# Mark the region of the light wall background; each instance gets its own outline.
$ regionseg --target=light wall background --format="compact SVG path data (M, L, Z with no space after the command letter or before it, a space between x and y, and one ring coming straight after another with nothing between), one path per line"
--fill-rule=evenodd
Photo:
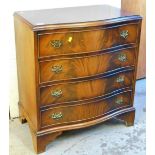
M3 22L1 23L2 29L4 29L5 31L3 31L1 35L2 37L3 35L5 50L3 51L8 52L9 52L9 62L10 66L9 71L10 75L9 76L10 80L9 93L9 102L10 114L11 118L14 118L19 116L18 111L18 85L17 78L16 59L15 45L14 34L13 13L16 11L31 10L37 9L41 9L56 8L63 7L78 6L91 5L106 4L121 8L121 0L77 0L60 0L62 1L56 0L12 0L12 1L6 0L5 6L2 14L1 14L3 18ZM7 24L7 30L6 30L5 29L6 27Z

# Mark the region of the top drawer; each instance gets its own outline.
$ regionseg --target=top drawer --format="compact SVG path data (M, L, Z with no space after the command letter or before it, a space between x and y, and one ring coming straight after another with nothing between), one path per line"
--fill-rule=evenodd
M106 28L95 29L89 30L72 31L64 32L57 32L40 34L38 35L39 47L39 57L49 56L60 55L74 54L81 53L86 53L100 50L120 45L132 43L136 43L138 26L137 27L137 23L132 24L115 26Z

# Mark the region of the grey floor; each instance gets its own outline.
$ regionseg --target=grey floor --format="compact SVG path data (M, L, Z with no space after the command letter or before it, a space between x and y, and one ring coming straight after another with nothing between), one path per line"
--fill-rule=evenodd
M110 120L104 123L91 127L74 131L66 132L59 137L53 142L49 144L46 148L46 152L39 155L145 155L145 147L146 141L145 143L146 138L145 131L146 123L145 125L146 119L145 121L146 115L145 116L146 109L145 105L146 101L146 94L145 90L146 86L146 80L139 80L136 84L136 89L135 102L136 112L135 125L132 127L127 127L121 122L114 120ZM10 155L34 155L34 154L30 132L27 124L21 125L18 119L14 119L16 120L10 121Z

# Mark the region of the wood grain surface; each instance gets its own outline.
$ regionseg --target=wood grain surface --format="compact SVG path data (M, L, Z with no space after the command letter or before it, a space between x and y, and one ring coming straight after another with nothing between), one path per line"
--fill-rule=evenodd
M108 28L96 29L89 30L89 31L84 29L80 31L70 31L58 33L54 33L42 34L38 36L39 46L39 57L49 56L54 55L63 55L77 53L83 53L92 52L108 48L115 46L118 46L124 44L132 43L136 43L137 41L137 31L138 23L132 23L134 24L129 24L116 27L116 26ZM61 41L62 45L58 48L53 47L50 42L57 40ZM128 31L128 37L125 39L120 36L121 31ZM70 36L72 38L71 43L69 40Z
M39 63L40 69L40 83L48 82L51 81L55 81L72 79L85 77L97 75L109 71L114 70L118 68L130 66L134 66L135 65L136 57L136 49L134 48L127 48L129 49L125 49L116 51L112 51L105 53L101 53L97 55L81 57L68 58L44 61L43 61ZM61 71L57 72L56 72L52 70L55 66L56 67ZM121 57L125 57L124 61L120 59Z
M127 12L121 9L106 5L95 5L91 6L86 6L74 7L62 8L52 9L24 11L19 11L13 14L19 18L29 26L32 31L48 30L53 29L63 28L84 27L90 27L98 25L115 24L125 21L130 21L137 20L141 19L141 17L133 13Z
M37 130L38 126L38 118L37 111L38 113L37 102L36 87L37 87L36 83L35 64L34 45L34 34L25 23L22 22L17 18L14 19L15 27L15 31L16 37L15 35L16 47L16 57L17 61L18 77L19 100L19 104L21 104L24 108L25 113L27 113L27 118L29 119L31 126L34 129L32 130ZM23 116L22 116L22 112L20 112L21 116L19 117L25 117Z
M104 77L99 79L95 79L86 81L74 82L58 84L49 86L45 86L40 88L40 106L43 106L55 104L69 102L73 101L84 100L94 98L98 96L101 96L107 93L109 93L120 88L131 86L133 82L134 77L133 75L133 71L128 71L130 72L119 73L115 75ZM53 93L56 91L60 91L61 89L62 94L58 97L52 96L52 92ZM116 82L119 78L123 78L124 81L120 82Z
M42 127L46 127L50 125L57 125L74 123L78 123L78 121L85 121L88 119L95 119L96 117L100 117L106 113L111 111L112 110L122 107L127 106L131 104L130 100L131 98L131 92L126 92L109 98L102 101L99 101L95 103L75 105L70 106L58 107L47 110L41 112L41 125ZM62 114L62 118L58 119L54 119L51 117L53 113L54 114L58 114L60 113ZM122 103L120 104L117 103L118 100L122 100Z

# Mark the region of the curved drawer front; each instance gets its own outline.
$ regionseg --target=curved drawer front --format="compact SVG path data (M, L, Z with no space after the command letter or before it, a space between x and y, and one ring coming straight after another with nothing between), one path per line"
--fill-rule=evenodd
M50 86L42 87L40 89L41 93L40 94L40 102L41 106L49 105L51 104L67 102L74 101L83 100L98 97L96 96L101 96L107 93L109 93L120 88L131 86L133 81L133 71L129 71L127 72L119 73L117 74L106 77L105 77L98 79L85 81L68 83L59 84Z
M73 105L61 107L54 108L48 109L44 111L41 111L41 126L44 127L54 125L71 124L80 122L84 121L88 121L88 119L94 119L98 117L102 117L104 114L113 110L127 106L129 106L131 103L131 92L129 91L130 92L125 92L118 95L114 95L113 97L110 97L101 101L94 102L85 104L77 105Z
M45 82L51 81L64 80L77 78L82 77L92 76L103 73L108 71L127 66L133 66L135 63L135 49L131 48L133 49L127 49L115 52L104 53L101 55L91 56L79 58L67 58L63 59L40 62L40 83Z
M68 54L83 53L91 52L100 50L120 45L131 43L136 43L137 39L137 33L138 27L136 23L134 24L130 24L116 27L101 29L97 29L76 31L60 32L48 34L41 34L38 36L39 44L39 57Z

